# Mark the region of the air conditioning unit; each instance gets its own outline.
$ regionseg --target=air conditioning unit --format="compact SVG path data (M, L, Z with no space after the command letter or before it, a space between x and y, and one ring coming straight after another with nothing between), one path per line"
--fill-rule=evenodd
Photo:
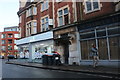
M49 25L53 25L53 19L49 19Z

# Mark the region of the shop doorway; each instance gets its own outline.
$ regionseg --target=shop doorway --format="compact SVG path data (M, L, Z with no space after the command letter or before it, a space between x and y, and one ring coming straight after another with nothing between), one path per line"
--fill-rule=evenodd
M69 63L69 59L68 61L69 57L69 45L67 41L65 41L63 45L64 51L64 60L65 62L63 63L68 64Z
M56 41L58 45L58 46L62 46L63 50L63 53L62 58L63 56L62 60L63 58L63 63L66 64L70 63L69 62L69 41L68 34L63 34L59 35L62 36Z

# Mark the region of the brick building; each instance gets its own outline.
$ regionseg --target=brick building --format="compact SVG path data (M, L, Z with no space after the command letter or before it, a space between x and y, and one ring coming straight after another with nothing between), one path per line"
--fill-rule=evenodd
M15 43L15 39L16 41L19 37L18 27L16 26L12 26L14 27L8 27L4 28L4 32L0 32L2 33L1 36L1 45L2 43L1 48L2 54L3 52L5 57L6 56L10 54L13 55L17 54L18 50L18 49Z
M118 18L120 15L118 5L119 7L119 2L101 2L100 0L96 0L94 3L93 0L85 0L82 2L74 2L73 0L65 2L64 0L56 0L46 1L48 0L29 1L29 0L25 2L21 0L20 1L20 8L18 12L18 16L20 17L19 30L20 28L21 38L23 39L18 40L18 44L19 48L23 48L21 50L23 51L27 49L28 50L29 49L32 54L30 54L30 55L32 59L36 58L31 56L34 56L35 51L37 51L45 53L52 52L53 50L57 51L61 54L62 62L66 64L74 64L72 63L81 64L92 64L92 60L89 56L91 44L95 44L99 50L98 52L100 57L100 64L103 65L107 65L106 62L109 64L109 63L117 65L117 63L119 60L118 56L117 58L119 45L115 42L120 43L119 36L119 18ZM116 44L117 45L113 45L112 42ZM115 31L116 33L113 32Z

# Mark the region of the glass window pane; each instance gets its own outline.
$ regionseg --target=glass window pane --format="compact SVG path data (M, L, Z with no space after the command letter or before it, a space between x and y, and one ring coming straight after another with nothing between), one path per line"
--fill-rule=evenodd
M81 41L81 54L82 60L89 60L93 58L90 56L91 49L93 44L95 44L95 40L94 39L92 40Z
M93 9L98 9L99 7L98 0L93 0Z
M110 48L110 59L113 60L120 60L118 56L119 56L118 53L119 55L120 42L120 37L111 37L113 38L109 38L109 42L110 46L109 44Z
M120 34L120 28L118 27L116 28L109 28L108 31L108 35L111 35Z
M42 3L41 6L41 11L45 10L44 9L44 3Z
M107 39L106 38L104 39L98 39L98 48L99 58L102 60L108 60L108 52L107 43Z
M44 23L44 19L41 20L42 24Z
M59 12L59 16L62 16L63 14L61 9Z
M91 11L92 10L92 6L91 1L87 1L86 3L87 11Z
M34 13L32 14L36 15L37 13L37 8L35 7L33 7L34 12L33 10Z
M35 27L37 27L37 22L34 22L33 25Z
M80 34L80 38L82 39L93 38L95 37L95 32L88 32L90 33Z
M65 8L64 10L64 14L68 14L68 8Z
M45 26L47 31L49 28L48 23L48 21Z
M106 31L104 30L97 30L97 37L107 36L106 35Z
M44 18L46 19L46 22L48 22L48 17Z
M68 14L64 16L64 19L65 25L69 23L69 19Z
M45 3L46 9L48 9L49 3L49 1L47 0Z
M63 17L59 17L59 26L63 25Z

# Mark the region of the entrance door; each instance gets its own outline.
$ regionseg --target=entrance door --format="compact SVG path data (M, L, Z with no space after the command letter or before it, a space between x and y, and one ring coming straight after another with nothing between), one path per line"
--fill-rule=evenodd
M63 43L64 51L64 57L65 61L64 59L66 65L67 64L68 64L69 59L68 61L69 55L69 45L67 41L64 45Z

